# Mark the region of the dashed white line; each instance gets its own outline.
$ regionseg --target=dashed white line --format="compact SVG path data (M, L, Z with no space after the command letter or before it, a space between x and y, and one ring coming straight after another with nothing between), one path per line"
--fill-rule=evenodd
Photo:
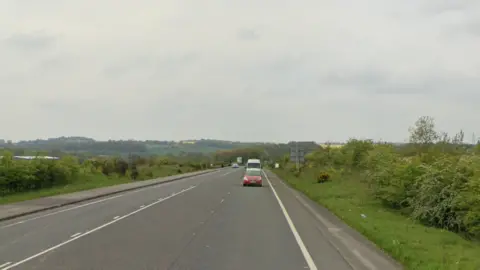
M142 211L159 203L169 199L181 193L180 191L174 195L169 196L162 199L163 200L156 201L152 203L147 205L143 208L134 211L119 218L104 224L95 228L84 233L79 236L75 237L56 245L44 250L43 251L10 265L5 268L0 270L7 270L15 267L25 263L45 254L52 251L57 249L69 243L79 239L90 234L126 218ZM194 188L194 186L184 191L185 192Z
M224 199L223 199L219 202L222 203L224 202Z
M102 202L113 199L123 196L123 193L122 195L118 195L99 200L84 204L69 208L58 211L43 215L24 220L14 223L10 224L0 227L0 229L4 229L5 228L10 227L21 224L38 219L46 217L65 212L73 210Z
M1 265L0 264L0 268L5 267L11 264L11 262L7 262Z
M140 188L140 189L132 191L127 191L125 192L127 193L114 196L99 200L94 201L73 207L72 207L58 211L35 217L27 219L21 221L6 225L0 227L0 229L2 229L22 224L31 221L46 217L65 212L77 209L91 205L99 203L120 197L124 196L126 194L131 194L143 191L145 191L145 188ZM178 179L181 180L186 180L190 178L192 178L204 176L211 174L217 173L220 171L212 171L214 172L210 172L203 174L190 176L183 179ZM154 188L160 187L164 187L165 185L160 184L153 187L156 187ZM196 186L192 186L190 187L194 187ZM184 191L186 190L181 190Z
M275 189L269 179L266 173L263 170L263 173L281 209L293 234L296 241L305 259L310 270L317 270L317 268L309 252L299 234L285 207L284 206Z
M77 233L73 235L70 237L73 238L80 235L82 233Z

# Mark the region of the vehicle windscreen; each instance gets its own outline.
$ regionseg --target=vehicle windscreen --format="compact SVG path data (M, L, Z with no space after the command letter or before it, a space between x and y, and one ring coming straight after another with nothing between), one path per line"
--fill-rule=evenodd
M247 170L246 175L249 176L261 176L261 171L259 170Z
M250 168L260 169L261 168L260 163L248 163L247 167Z

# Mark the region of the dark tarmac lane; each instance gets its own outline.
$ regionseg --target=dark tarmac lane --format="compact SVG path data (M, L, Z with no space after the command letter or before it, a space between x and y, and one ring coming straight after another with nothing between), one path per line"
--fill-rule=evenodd
M292 193L275 191L288 188L272 179L274 190L266 180L263 187L244 187L240 184L244 169L232 169L228 168L211 173L101 199L84 207L67 210L75 205L0 223L0 269L74 270L103 269L121 270L164 269L218 270L255 269L270 270L325 269L344 270L353 268L327 240L319 230L312 227L311 222Z

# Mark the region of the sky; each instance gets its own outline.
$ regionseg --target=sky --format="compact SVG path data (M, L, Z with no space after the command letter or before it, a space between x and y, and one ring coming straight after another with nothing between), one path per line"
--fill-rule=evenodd
M474 132L480 137L480 0L362 0L262 0L135 0L88 0L76 1L54 0L1 0L0 8L0 138L18 140L67 136L85 136L101 140L112 139L136 139L173 140L206 138L245 141L283 142L296 140L323 141L342 141L352 137L401 142L408 138L408 128L421 116L434 116L438 129L453 134L463 129L469 142Z

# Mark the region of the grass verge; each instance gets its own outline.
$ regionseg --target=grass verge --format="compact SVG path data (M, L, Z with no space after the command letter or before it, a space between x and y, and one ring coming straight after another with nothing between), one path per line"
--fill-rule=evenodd
M289 172L279 169L272 170L293 187L306 194L308 197L326 207L349 225L364 235L379 247L384 250L408 269L417 270L480 270L480 243L469 241L454 233L439 229L427 227L383 206L369 194L368 188L361 180L360 173L349 173L322 184L317 184L312 171L306 171L298 177Z
M2 197L0 197L0 205L35 199L57 195L70 193L87 190L122 184L133 182L127 177L110 176L108 177L102 174L96 174L94 175L82 175L67 185L48 188L28 192L24 192ZM138 181L170 176L184 173L193 172L194 170L190 168L184 168L180 172L176 166L163 166L149 169L143 168L139 168L140 174Z

